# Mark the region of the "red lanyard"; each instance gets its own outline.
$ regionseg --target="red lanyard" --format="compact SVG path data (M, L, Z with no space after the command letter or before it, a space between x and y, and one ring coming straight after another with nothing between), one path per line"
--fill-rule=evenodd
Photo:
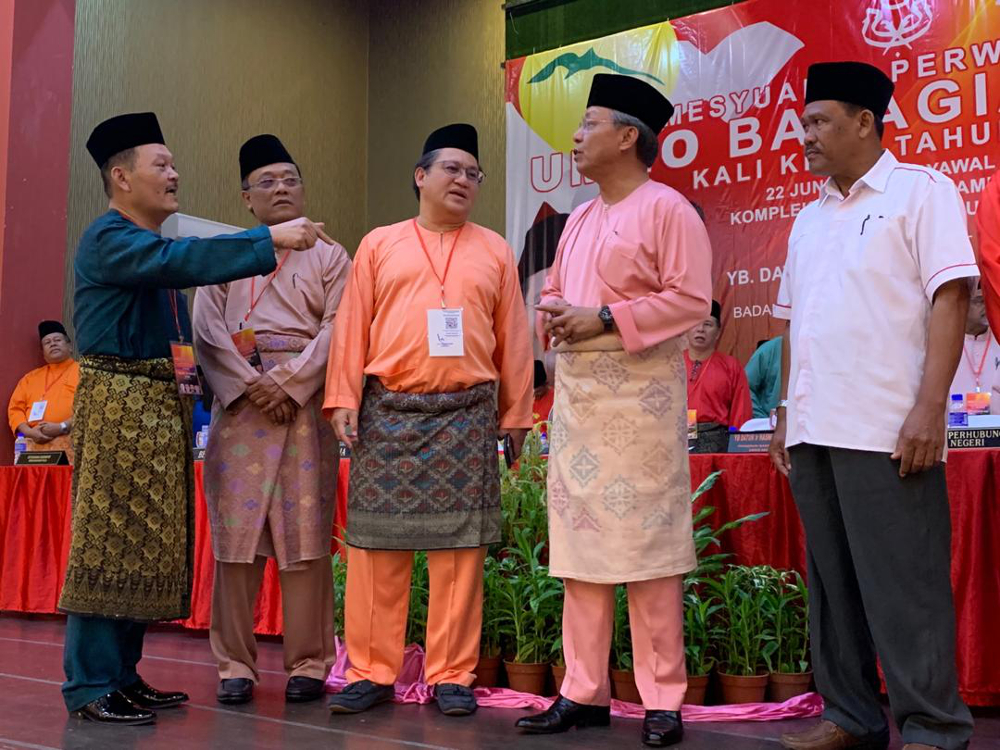
M55 380L50 383L48 381L48 370L46 373L46 383L43 392L41 400L45 400L46 397L51 388L57 384L66 374L69 369L68 365L60 374Z
M981 377L985 364L991 341L992 332L988 330L987 335L986 344L977 369L974 365L966 345L963 342L963 351L968 365L974 376L976 383L977 392L979 392L981 381Z
M448 273L455 248L459 238L465 225L463 224L457 232L448 255L443 277L438 274L435 268L420 232L416 219L413 219L413 227L421 247L435 277L439 281L441 292L441 306L443 310L446 307L445 302L445 283Z
M279 272L286 261L290 256L292 251L287 251L285 255L278 264L275 270L270 274L261 290L260 294L254 297L255 287L255 277L251 277L250 292L250 306L244 318L244 322L248 322L251 314L267 289L273 280Z
M184 339L179 320L179 311L176 297L177 291L172 289L168 290L169 294L169 301L174 318L179 342L183 343Z

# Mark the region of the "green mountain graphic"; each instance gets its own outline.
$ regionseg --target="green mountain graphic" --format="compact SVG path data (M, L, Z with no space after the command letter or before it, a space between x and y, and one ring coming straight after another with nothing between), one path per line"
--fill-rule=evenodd
M566 68L565 80L577 73L598 67L602 67L616 73L641 76L648 78L662 85L664 83L660 79L646 72L629 69L619 65L612 60L598 56L593 47L581 56L571 52L563 53L554 59L529 80L529 84L539 83L548 79L561 67Z

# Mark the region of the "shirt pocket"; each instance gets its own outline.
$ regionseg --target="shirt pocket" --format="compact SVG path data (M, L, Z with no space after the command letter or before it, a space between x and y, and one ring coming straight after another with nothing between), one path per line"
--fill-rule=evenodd
M861 221L857 235L854 239L855 249L853 264L861 272L891 276L909 276L914 272L913 259L907 248L905 241L906 234L905 217L872 213L864 217Z
M605 243L598 257L598 274L611 289L622 290L635 286L635 281L640 278L640 267L646 265L643 260L646 252L641 243L629 241L617 235L612 235Z

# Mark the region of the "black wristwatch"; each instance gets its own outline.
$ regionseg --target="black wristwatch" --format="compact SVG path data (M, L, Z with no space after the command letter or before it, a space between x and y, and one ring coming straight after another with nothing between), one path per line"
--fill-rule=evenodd
M605 305L600 308L598 315L604 326L605 333L613 330L614 319L609 306Z

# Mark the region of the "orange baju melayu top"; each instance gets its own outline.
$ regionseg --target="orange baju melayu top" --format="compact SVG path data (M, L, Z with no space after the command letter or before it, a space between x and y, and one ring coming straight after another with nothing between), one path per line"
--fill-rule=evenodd
M501 236L470 221L454 232L438 233L423 229L413 219L373 230L361 241L336 319L328 366L324 410L328 416L334 408L359 409L364 375L377 376L390 392L441 393L463 390L487 381L499 381L498 398L499 425L503 429L532 427L533 358L526 315L513 252ZM427 310L442 307L442 276L444 305L449 308L463 308L464 355L459 357L431 357L429 351Z

